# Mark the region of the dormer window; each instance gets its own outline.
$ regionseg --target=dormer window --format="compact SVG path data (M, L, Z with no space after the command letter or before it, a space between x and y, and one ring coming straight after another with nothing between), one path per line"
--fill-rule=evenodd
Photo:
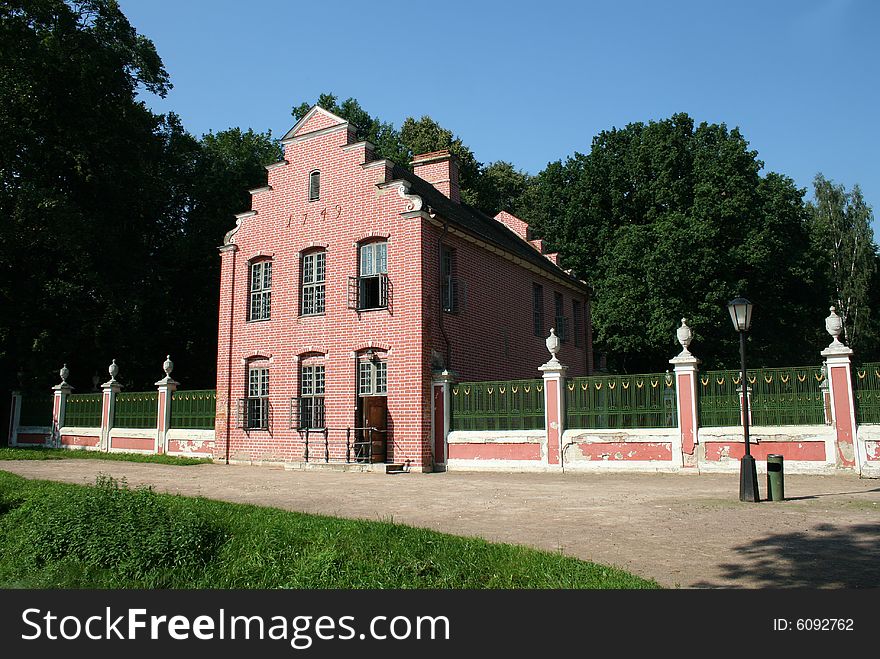
M317 169L309 174L309 201L315 201L320 199L320 172Z

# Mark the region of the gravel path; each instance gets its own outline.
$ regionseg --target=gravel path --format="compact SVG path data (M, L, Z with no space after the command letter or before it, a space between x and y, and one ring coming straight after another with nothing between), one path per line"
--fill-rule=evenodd
M737 475L448 473L387 475L322 471L288 471L277 468L212 464L184 467L150 464L71 459L65 460L1 462L0 469L26 477L77 483L93 483L99 472L127 480L130 485L151 484L159 491L345 517L388 520L460 535L480 536L488 540L522 544L617 566L670 587L751 588L774 587L880 587L880 562L876 548L880 539L880 480L860 479L851 475L785 477L786 502L739 503Z

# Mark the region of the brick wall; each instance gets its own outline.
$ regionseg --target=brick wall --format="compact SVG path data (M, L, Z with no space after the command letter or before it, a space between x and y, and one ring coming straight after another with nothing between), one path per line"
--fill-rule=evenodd
M440 287L439 244L442 231L426 213L409 212L411 202L394 187L381 187L391 176L391 163L373 161L368 144L355 142L354 133L326 112L316 110L285 137L285 162L268 167L268 186L252 191L252 214L242 214L229 246L222 248L215 457L235 460L286 462L303 459L303 434L289 426L290 399L299 396L301 360L325 364L325 416L335 457L343 456L346 427L356 426L356 356L371 346L388 364L388 423L395 462L405 462L413 468L431 468L430 425L431 352L447 353L440 329ZM458 277L467 283L465 306L459 314L443 314L443 325L450 340L454 370L463 378L479 379L538 376L534 366L548 359L543 337L532 334L532 282L541 281L545 287L545 330L553 326L553 292L559 290L564 293L566 315L570 316L573 291L449 233L443 241L456 248ZM387 240L387 270L392 289L389 309L360 312L348 308L348 280L358 274L358 243L368 239ZM237 401L247 395L247 372L252 363L269 369L270 424L267 431L238 429ZM310 250L326 250L326 312L319 316L300 316L301 255ZM272 260L271 318L248 322L249 265L254 259ZM560 355L577 375L587 371L590 335L585 326L582 348L569 339ZM320 199L309 201L309 173L320 170ZM323 457L323 438L313 438L312 455Z

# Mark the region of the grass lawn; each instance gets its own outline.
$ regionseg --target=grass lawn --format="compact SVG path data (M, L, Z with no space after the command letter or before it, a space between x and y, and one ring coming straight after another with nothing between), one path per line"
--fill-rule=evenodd
M186 466L213 462L210 458L195 458L148 454L126 453L109 453L101 451L36 447L23 448L19 447L0 447L0 461L7 460L36 460L73 459L109 460L153 463Z
M616 569L548 552L454 536L388 522L346 520L153 492L148 489L131 489L106 477L92 487L29 480L0 471L0 588L334 588L349 589L410 588L475 589L492 588L611 589L659 588L655 583Z

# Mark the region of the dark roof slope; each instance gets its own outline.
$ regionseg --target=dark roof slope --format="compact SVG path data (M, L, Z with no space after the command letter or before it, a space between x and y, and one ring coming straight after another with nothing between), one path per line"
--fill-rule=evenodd
M423 199L425 206L429 206L437 213L458 227L531 263L556 276L571 282L582 288L586 288L585 284L570 275L548 259L499 221L466 204L454 202L418 176L399 165L395 165L392 174L393 178L405 180L411 184L410 191Z

